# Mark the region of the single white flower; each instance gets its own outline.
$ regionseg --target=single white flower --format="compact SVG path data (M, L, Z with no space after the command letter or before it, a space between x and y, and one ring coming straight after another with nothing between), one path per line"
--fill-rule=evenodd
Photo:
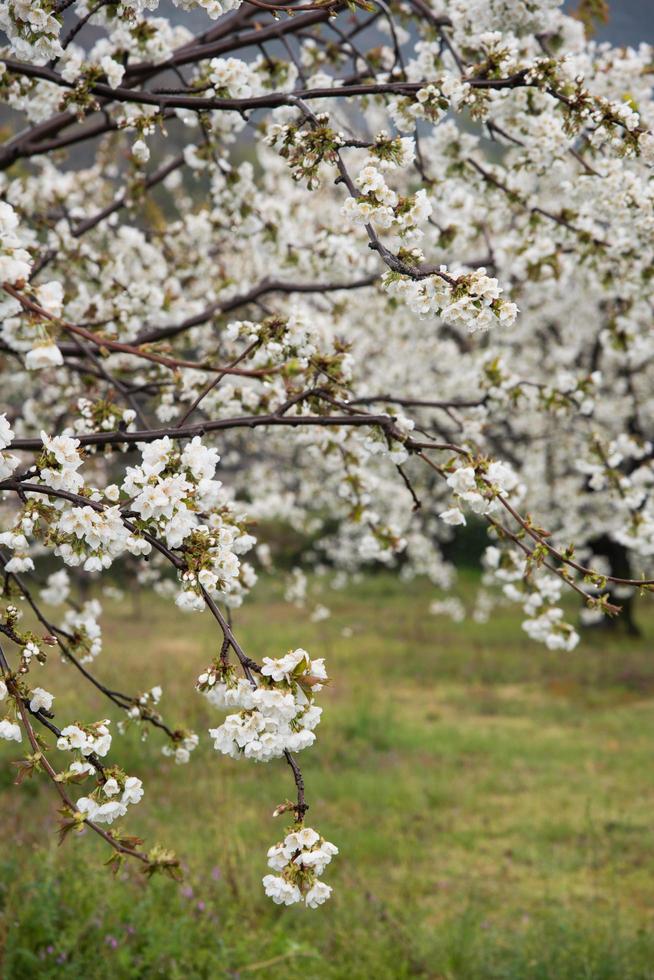
M25 360L25 364L28 370L39 370L51 367L58 367L64 364L62 353L53 341L48 341L40 345L31 349L27 354Z
M35 712L36 712L43 708L46 711L50 711L54 698L52 694L40 687L36 687L31 691L30 709Z
M466 525L466 519L463 513L459 508L454 507L442 512L438 516L444 523L455 526L456 525Z
M146 143L143 139L139 139L134 142L131 150L133 158L139 163L143 164L147 163L150 158L150 150Z
M460 467L448 476L446 481L452 490L459 493L476 489L476 477L474 467Z
M18 742L22 742L22 733L18 724L5 718L6 719L0 720L0 738L7 740L14 740Z
M332 892L332 888L321 881L316 881L307 893L305 897L305 903L308 908L316 908L328 900Z

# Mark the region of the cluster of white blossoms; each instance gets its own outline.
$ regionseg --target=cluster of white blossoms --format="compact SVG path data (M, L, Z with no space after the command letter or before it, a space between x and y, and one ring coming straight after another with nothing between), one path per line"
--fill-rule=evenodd
M41 599L46 603L53 606L58 606L64 603L70 594L71 585L69 576L65 569L61 569L48 575L45 587L41 588L40 593Z
M519 477L507 462L493 461L477 469L472 466L459 466L451 472L446 481L452 491L457 505L439 514L444 523L451 525L466 524L466 519L461 507L465 506L475 514L482 516L497 514L503 509L498 498L513 494L514 498L520 498Z
M102 783L91 795L79 798L76 803L77 810L86 818L96 823L105 823L109 824L126 815L128 806L138 804L141 800L144 794L142 781L137 777L118 774L111 776Z
M486 275L486 269L482 267L454 278L443 264L437 274L426 275L417 279L403 273L391 271L386 273L383 278L384 287L390 295L400 297L412 311L422 316L440 316L445 322L462 326L470 332L484 331L493 326L512 326L519 312L516 304L501 298L502 289L495 278Z
M23 235L19 233L19 219L13 207L4 200L0 204L0 279L11 284L28 279L32 268L32 259L25 246L28 242Z
M366 452L372 456L381 455L387 455L390 460L397 465L401 465L409 458L409 454L403 442L398 439L385 439L382 434L374 433L365 439L363 446ZM399 435L404 438L409 437L415 427L415 422L406 416L398 414L394 416L394 428Z
M227 324L224 331L224 337L233 342L239 340L248 345L257 345L258 351L253 363L264 363L268 361L281 364L290 359L296 360L298 368L303 369L308 367L312 356L317 353L319 340L315 327L301 310L292 310L287 318L270 317L259 323L248 321L233 321Z
M229 594L232 602L237 604L244 588L250 587L256 579L251 568L241 563L238 556L252 547L256 540L244 530L242 519L232 511L229 499L222 490L222 482L213 479L219 457L216 449L204 446L199 436L194 437L180 452L170 438L166 437L141 446L142 460L139 466L128 467L121 489L131 500L130 509L138 516L134 522L139 531L163 538L170 548L179 548L185 544L187 568L180 574L182 589L176 601L180 608L191 611L204 609L203 590L212 595ZM151 546L143 536L138 539L140 553L148 554Z
M25 366L28 370L35 371L55 367L59 367L64 364L62 352L47 331L44 336L37 337L35 345L25 354ZM39 306L53 316L58 316L62 313L64 295L61 283L54 281L35 288L35 299Z
M203 609L203 590L214 596L228 592L233 605L240 601L244 590L252 586L257 579L252 568L237 557L252 547L256 540L244 529L243 518L235 512L219 481L213 479L219 457L216 449L205 447L196 436L180 452L168 437L142 446L142 464L127 468L122 485L110 484L102 493L85 489L79 440L68 435L48 436L42 431L43 453L33 482L89 500L87 504L72 505L63 497L50 497L45 504L43 494L31 491L26 496L26 503L13 531L3 533L1 543L14 552L7 569L16 573L33 569L27 534L44 538L67 566L82 566L86 572L102 572L123 555L148 556L152 549L148 536L160 536L170 548L178 548L185 544L187 551L186 570L180 573L182 586L177 605L184 609ZM0 437L8 446L13 434L5 421ZM4 456L7 469L18 465L14 458ZM86 606L84 616L93 612L93 606ZM70 625L86 625L72 618Z
M72 642L78 654L80 663L84 664L92 662L102 651L102 631L100 623L102 612L101 603L96 599L89 599L80 606L67 609L63 618L63 627L72 638Z
M38 477L54 489L67 491L73 493L78 493L84 485L84 477L78 472L83 462L79 449L80 444L78 440L64 434L51 437L41 431L41 441L43 445L43 453L40 461Z
M89 726L81 726L74 723L63 728L57 740L57 748L63 751L75 751L86 757L92 754L101 757L106 756L111 747L112 738L109 730L110 720L106 719Z
M320 721L322 709L314 704L313 694L321 689L327 678L323 658L311 660L306 650L298 649L279 659L263 658L261 682L258 686L243 678L236 679L233 669L218 662L198 677L198 687L217 708L240 707L240 713L229 715L220 727L209 730L216 750L235 759L242 757L263 763L288 752L297 752L312 745L316 737L314 731Z
M570 624L566 623L563 618L564 614L561 608L553 607L534 619L528 619L523 622L523 628L530 637L545 644L548 649L571 651L576 647L579 641L579 635Z
M212 20L216 20L223 14L236 9L240 6L242 0L173 0L175 6L187 11L202 10ZM160 0L122 0L121 6L128 9L136 14L142 14L145 10L156 11L159 6Z
M22 742L22 733L21 728L13 716L8 715L0 720L0 739L11 741ZM8 691L6 683L0 679L0 702L4 701L7 697Z
M11 444L14 434L5 414L0 414L0 479L3 480L9 478L18 466L20 462L18 457L5 451Z
M314 704L314 696L328 680L323 658L312 660L305 650L297 649L280 658L263 657L258 683L253 679L237 678L234 668L219 659L198 677L198 688L214 706L220 709L240 708L239 713L230 714L221 726L209 730L216 750L235 759L243 758L263 762L304 749L315 742L315 730L323 710ZM317 879L338 849L309 828L304 828L300 822L286 837L283 843L273 846L268 853L268 865L282 875L266 875L263 880L265 892L278 904L288 905L303 901L309 908L315 908L329 897L332 889ZM295 812L300 819L304 813L301 808Z
M359 173L356 179L356 183L361 193L356 197L348 197L343 204L343 214L349 219L362 224L370 224L380 229L390 229L406 240L423 236L419 226L427 221L432 212L432 206L424 188L411 195L401 196L387 184L384 174L374 163L369 163Z
M505 30L520 35L529 32L538 32L546 30L559 6L559 0L539 0L535 3L530 0L437 0L433 7L440 13L446 13L451 20L457 43L473 43L489 31Z
M55 532L58 538L55 553L69 566L82 566L86 572L100 572L111 567L113 560L128 550L139 553L137 542L132 543L132 539L123 521L119 508L115 507L98 510L91 506L83 506L64 510L57 522Z
M165 744L162 748L162 755L173 758L176 764L180 765L188 763L191 757L191 753L196 749L199 743L199 736L194 733L183 734L182 738L174 741L173 744Z
M246 98L251 95L256 76L247 62L233 57L225 59L211 59L209 79L217 94L223 95L237 99Z
M369 148L369 155L364 166L372 166L384 171L392 171L398 168L402 170L408 168L414 163L416 154L416 142L414 137L391 137L386 130L381 130L375 137L375 141Z
M446 73L418 90L415 99L399 98L392 101L389 105L389 114L401 132L413 132L418 121L423 119L433 123L439 123L451 109L460 110L470 100L471 92L469 84L454 74ZM407 72L411 75L410 64Z
M212 20L218 19L223 14L239 8L241 4L241 0L174 0L176 6L192 10L196 8L203 9Z
M355 198L351 197L346 199L343 209L344 215L365 224L371 222L380 228L390 228L395 221L395 208L398 202L398 194L388 186L382 172L372 165L368 165L361 170L356 179L357 185L361 192L360 196Z
M334 132L328 125L322 125L324 120L329 121L328 114L315 116L315 124L303 128L295 122L286 121L274 122L268 126L265 138L266 144L276 147L280 155L287 161L294 180L305 181L309 190L319 188L323 181L333 170L337 164L339 151L346 142L344 132ZM280 118L285 120L288 113L284 110Z
M279 874L264 875L263 882L265 893L277 904L290 905L302 902L309 908L315 908L324 903L331 895L332 888L319 880L326 867L339 852L336 846L322 837L313 829L299 825L290 829L283 841L271 847L268 852L268 866Z
M0 533L0 545L10 549L13 553L12 557L5 563L5 570L11 573L17 573L34 570L34 563L32 558L29 554L29 543L25 535L19 531L5 531Z
M26 351L25 366L30 370L59 366L64 363L61 352L50 335L43 320L36 325L30 324L25 335L21 335L20 304L16 299L5 294L4 299L0 303L0 310L2 314L2 337L13 350ZM18 214L9 203L2 201L0 205L0 282L15 286L24 283L30 279L33 267L33 260L28 248L34 244L33 238L19 222ZM59 316L63 308L63 288L60 282L54 280L38 285L33 291L33 300L53 317Z
M454 622L461 622L465 619L466 611L462 601L454 596L439 600L433 600L429 606L429 611L431 615L438 616L447 616Z
M503 597L521 606L526 617L521 626L531 639L544 644L550 650L563 649L571 652L581 639L575 628L564 620L564 612L556 603L560 602L564 581L543 568L532 568L524 555L518 557L511 551L490 545L485 551L483 561L485 571L484 582L501 586ZM584 609L581 616L586 616L594 610Z
M99 427L101 431L111 431L121 428L127 431L133 430L136 414L133 409L125 409L110 402L104 401L99 405L86 398L79 398L77 404L79 415L75 422L74 427L75 435L81 435L97 431Z
M54 5L47 0L5 0L0 6L0 26L9 39L17 56L39 65L47 63L50 59L57 58L64 53L59 40L61 21L53 12Z

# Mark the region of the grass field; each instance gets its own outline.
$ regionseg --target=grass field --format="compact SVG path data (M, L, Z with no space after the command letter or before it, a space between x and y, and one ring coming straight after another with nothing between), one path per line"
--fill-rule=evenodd
M332 901L318 911L276 908L261 892L266 848L280 837L281 821L270 818L273 807L291 793L290 773L282 762L259 766L219 757L205 738L188 767L176 767L163 757L156 736L142 745L134 732L114 741L114 758L145 781L146 797L126 821L131 831L172 846L184 858L185 881L146 880L131 868L115 881L101 865L108 853L89 833L56 846L56 797L42 780L11 787L16 746L2 748L0 777L3 843L0 882L2 976L8 978L375 978L499 978L563 980L654 978L654 712L654 660L651 655L654 615L639 609L644 639L589 633L574 654L554 654L526 639L513 613L501 611L487 624L456 624L427 614L433 591L423 583L404 585L384 575L324 597L333 617L315 625L281 602L273 585L265 582L235 620L239 636L251 656L278 655L299 644L325 658L334 683L319 696L325 710L316 745L301 755L313 824L342 850L324 876L335 888ZM162 711L172 723L187 723L202 733L221 716L192 689L195 676L216 652L216 634L206 616L181 616L164 601L152 600L138 619L128 604L107 604L105 650L96 665L98 676L132 690L163 684ZM53 658L41 682L56 694L57 722L116 716L97 698L79 700L80 678Z

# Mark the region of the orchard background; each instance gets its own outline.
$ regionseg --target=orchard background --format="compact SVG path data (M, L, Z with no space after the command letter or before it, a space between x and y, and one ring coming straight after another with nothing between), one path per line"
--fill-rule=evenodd
M312 778L326 833L337 838L348 859L333 868L335 895L319 923L296 911L272 907L257 893L268 832L269 800L279 794L281 776L270 768L247 769L227 759L217 778L191 766L171 774L153 739L143 745L131 734L124 749L130 771L147 771L151 791L132 825L150 839L171 830L184 844L185 882L151 881L127 869L115 880L102 866L103 848L87 838L59 847L52 825L53 805L48 787L25 784L36 823L25 825L8 752L4 752L2 807L6 828L20 843L12 855L5 851L2 868L4 971L8 977L276 977L301 973L311 978L341 977L546 978L552 980L650 978L654 956L652 903L654 778L650 771L654 670L651 657L652 615L638 614L646 637L635 641L602 630L585 637L575 653L546 653L527 640L510 609L481 625L429 614L434 590L425 583L407 590L386 574L366 579L346 594L325 590L333 616L308 628L312 649L336 665L338 678L326 693L330 729L316 748ZM106 640L114 681L127 669L144 684L153 665L183 715L197 709L182 680L187 669L201 669L213 639L207 625L184 636L179 619L164 601L140 609L128 599L110 604L112 624ZM274 582L259 585L242 633L247 641L265 633L267 650L289 646L295 620ZM474 573L468 572L457 593L468 604L475 595ZM368 667L373 657L390 683L380 684ZM134 641L123 644L126 626Z
M4 752L2 807L6 829L20 844L2 864L4 970L8 977L217 977L433 977L649 978L654 957L651 893L654 872L650 717L654 683L651 654L652 616L641 617L646 639L633 640L601 631L586 637L574 654L544 654L538 645L527 640L510 610L481 625L428 614L434 591L425 583L408 591L384 574L363 580L352 592L327 595L333 616L308 628L312 649L338 663L339 678L328 690L329 730L315 750L313 781L327 835L337 836L348 857L333 873L336 895L319 923L257 895L271 798L280 794L281 775L271 769L246 769L227 759L217 778L188 766L172 779L154 741L128 737L125 753L129 770L147 775L153 801L133 820L135 832L159 838L168 827L183 844L185 880L146 882L126 869L116 880L102 867L102 845L87 839L58 846L52 823L52 799L47 786L23 785L38 820L26 826L8 752ZM128 599L110 607L113 625L106 638L113 682L128 669L144 684L153 664L183 717L202 730L212 720L178 676L174 657L200 670L211 644L211 630L202 626L191 634L163 600L140 612ZM243 631L248 640L264 634L266 651L290 645L295 617L273 582L259 585ZM390 683L371 685L369 663L374 656ZM465 603L474 595L474 573L467 573L457 593ZM146 612L160 624L153 633ZM123 644L127 625L134 640Z

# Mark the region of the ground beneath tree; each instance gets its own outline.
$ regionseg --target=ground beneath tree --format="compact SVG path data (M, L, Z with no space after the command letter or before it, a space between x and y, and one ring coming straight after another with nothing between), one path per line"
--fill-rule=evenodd
M188 767L171 766L155 736L141 744L135 732L115 744L126 770L143 778L147 796L128 822L130 831L174 847L186 864L185 882L146 881L131 868L115 881L101 866L108 855L90 835L56 846L56 801L50 786L35 781L13 788L15 747L0 747L4 840L0 889L4 978L226 977L397 978L653 978L654 772L652 768L654 672L650 641L654 617L637 610L644 638L588 633L573 654L553 654L527 639L513 615L499 612L488 624L455 624L427 612L435 591L424 583L401 584L380 575L347 590L319 596L333 615L319 624L283 604L272 583L264 583L235 618L244 647L259 659L301 645L326 660L333 683L320 694L325 711L315 747L303 759L311 818L342 851L324 876L335 888L333 900L318 911L277 908L264 898L260 880L267 870L261 856L285 825L268 815L291 791L283 763L252 767L216 755L206 737ZM163 684L162 711L173 724L187 723L202 734L221 717L192 689L196 675L218 651L206 616L182 616L163 601L146 600L137 614L130 602L112 605L97 674L111 684L128 669L135 689ZM54 663L57 721L72 721L78 680L71 667ZM99 698L82 722L116 715ZM470 607L474 588L464 581L460 595Z

